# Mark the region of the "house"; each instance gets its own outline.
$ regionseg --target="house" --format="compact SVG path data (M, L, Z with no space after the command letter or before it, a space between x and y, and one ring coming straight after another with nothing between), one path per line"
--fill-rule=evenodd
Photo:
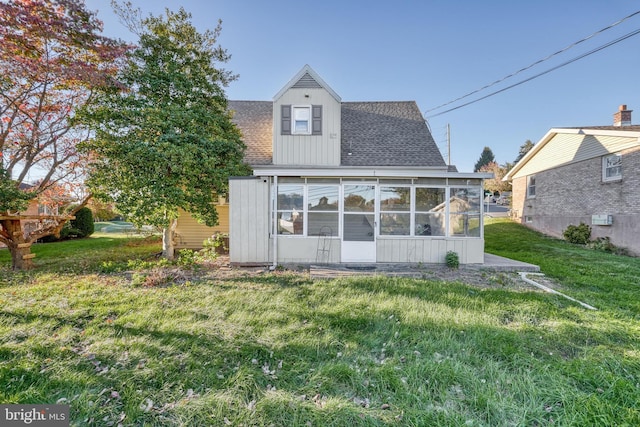
M5 214L9 216L14 215L19 215L24 218L20 219L21 227L25 236L26 236L42 228L48 224L48 216L54 216L59 214L59 210L57 205L51 205L45 204L38 198L29 200L26 210L19 212L5 212ZM19 189L26 192L31 190L36 186L26 183L19 183ZM0 243L0 248L5 248L6 244Z
M185 213L179 218L176 231L179 236L176 246L197 248L213 232L230 232L230 261L237 265L323 262L340 263L412 262L443 263L448 250L457 252L461 263L484 263L483 206L483 179L493 177L485 173L461 173L446 164L416 103L412 101L396 102L343 102L340 96L307 64L269 101L230 101L229 105L247 146L246 159L253 169L253 176L231 178L228 199L218 205L221 221L218 229L205 229Z
M592 228L592 239L607 236L614 245L627 248L636 254L640 254L640 198L638 192L640 185L640 126L631 124L631 111L624 105L614 114L614 126L592 126L572 128L553 128L520 160L504 179L512 182L512 205L515 218L530 227L549 235L562 237L563 231L570 225L589 224Z

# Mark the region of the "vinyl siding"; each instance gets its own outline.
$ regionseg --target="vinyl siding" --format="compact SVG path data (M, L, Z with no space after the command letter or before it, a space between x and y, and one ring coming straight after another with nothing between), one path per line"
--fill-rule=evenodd
M176 229L177 238L176 245L176 249L201 249L204 240L216 233L229 233L229 204L216 206L219 224L214 227L209 227L196 221L188 212L181 211Z
M229 216L231 220L229 225L230 235L230 262L238 264L267 264L270 260L270 239L269 206L270 202L269 195L269 183L258 177L254 179L231 179L229 189L230 207Z
M291 88L274 103L274 130L273 139L274 143L273 160L274 165L319 166L338 166L340 162L341 111L339 102L328 92L323 89L295 89ZM322 105L322 123L321 135L282 135L282 105ZM308 99L305 95L309 95Z
M390 263L406 262L415 263L444 263L447 251L455 251L460 255L460 264L476 264L484 262L484 239L418 239L396 238L378 238L377 243L377 262Z

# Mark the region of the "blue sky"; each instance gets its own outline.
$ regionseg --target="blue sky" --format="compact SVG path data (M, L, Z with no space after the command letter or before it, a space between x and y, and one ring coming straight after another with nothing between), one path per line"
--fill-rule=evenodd
M640 14L500 84L439 110L427 111L489 84L568 46L639 10L640 1L622 0L553 0L519 1L497 0L419 1L333 0L313 1L271 0L130 0L145 13L161 14L165 8L176 10L181 6L193 14L193 23L201 30L214 28L218 19L223 19L223 28L219 43L233 55L226 67L241 76L226 89L228 99L249 100L270 100L307 63L346 101L415 100L427 117L526 79L579 56L640 28ZM461 172L471 171L485 146L490 146L499 164L516 159L520 147L527 139L537 142L550 128L612 124L612 115L622 103L635 110L632 122L640 124L640 34L519 86L452 112L427 119L434 137L446 159L447 153L446 127L451 128L451 159ZM88 9L96 11L105 24L105 35L132 41L137 40L113 15L108 0L86 0Z

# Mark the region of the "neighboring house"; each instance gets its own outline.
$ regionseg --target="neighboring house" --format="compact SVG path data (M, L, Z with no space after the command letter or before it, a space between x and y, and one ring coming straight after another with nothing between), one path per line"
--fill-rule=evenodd
M22 228L24 232L25 236L30 233L42 227L46 220L36 218L40 216L58 215L58 207L51 207L41 203L38 199L30 200L26 210L20 212L8 213L11 215L19 214L26 217L25 219L21 219ZM22 183L18 186L21 190L26 191L34 187L33 185ZM0 249L7 246L0 242Z
M214 230L199 225L186 213L177 220L178 247L198 247L214 231L230 231L230 261L235 264L263 264L328 262L335 263L411 262L442 263L448 250L457 252L462 263L484 263L483 210L483 179L493 177L485 173L460 173L446 164L415 102L344 102L309 66L305 66L271 101L229 101L229 108L235 112L234 120L242 132L247 149L246 160L253 168L254 176L231 178L228 204L219 204L221 225Z
M549 235L561 237L567 226L585 223L592 227L592 238L609 237L614 245L627 248L640 255L640 126L631 124L631 111L621 104L619 111L614 113L614 126L595 126L576 128L553 128L517 163L504 179L512 182L512 207L515 218L530 227Z

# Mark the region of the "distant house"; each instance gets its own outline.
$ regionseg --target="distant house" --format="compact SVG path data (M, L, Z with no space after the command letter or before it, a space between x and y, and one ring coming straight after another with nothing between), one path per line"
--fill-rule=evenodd
M197 248L213 231L228 231L230 235L230 259L233 264L307 263L444 262L447 251L457 251L461 263L482 263L484 259L483 208L483 180L493 175L480 173L460 173L446 164L416 103L412 101L394 102L344 102L314 70L306 65L277 93L272 101L230 101L229 105L247 146L246 159L253 169L253 176L231 178L228 201L218 205L221 223L215 230L198 225L186 212L179 218L176 230L179 236L177 246Z
M58 206L51 206L44 204L37 198L29 201L26 210L19 212L7 212L7 214L12 215L19 214L25 218L20 220L25 236L43 227L47 220L39 217L45 217L49 215L58 215ZM35 187L32 184L21 183L19 186L20 190L27 191ZM0 242L0 249L7 246Z
M532 228L553 236L561 237L568 225L577 225L582 222L592 226L592 238L607 237L617 246L625 247L640 255L640 126L631 124L631 110L622 104L615 114L613 126L591 126L571 128L552 128L514 167L504 179L512 182L513 196L513 211L516 219Z

